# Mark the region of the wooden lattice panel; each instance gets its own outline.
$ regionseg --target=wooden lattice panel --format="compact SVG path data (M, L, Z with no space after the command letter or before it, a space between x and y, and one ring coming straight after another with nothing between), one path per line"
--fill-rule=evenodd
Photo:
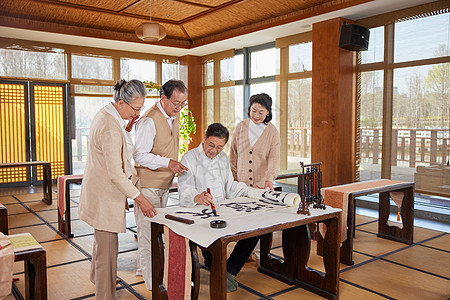
M64 160L64 136L63 105L63 88L60 86L54 86L34 85L34 96L36 147L36 161L47 161L51 163L52 171L52 179L55 179L59 176L65 175ZM42 180L42 166L37 167L37 180Z
M25 111L25 87L21 84L8 84L0 83L0 163L22 162L26 161L26 134ZM0 184L4 183L23 182L27 181L27 167L19 167L17 168L4 168L0 169Z

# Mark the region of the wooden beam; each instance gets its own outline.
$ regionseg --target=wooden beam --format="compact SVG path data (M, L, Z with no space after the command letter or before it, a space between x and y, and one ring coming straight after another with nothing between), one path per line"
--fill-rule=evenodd
M189 55L180 57L179 61L181 66L180 79L183 80L188 88L189 110L191 110L193 114L196 125L196 133L192 137L192 142L189 144L188 149L192 149L198 146L202 141L205 130L206 130L205 123L203 116L203 112L205 108L203 96L203 79L202 72L203 68L202 57L196 56Z
M311 148L311 163L322 162L323 180L323 187L353 182L355 177L355 116L356 91L355 87L356 52L339 48L339 31L345 19L337 18L313 24L313 60L312 83L312 125Z

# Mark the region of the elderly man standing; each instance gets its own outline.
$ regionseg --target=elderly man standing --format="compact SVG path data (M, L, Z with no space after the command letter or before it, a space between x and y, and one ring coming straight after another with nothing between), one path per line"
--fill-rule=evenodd
M187 103L187 88L181 80L169 80L160 88L160 100L143 115L141 119L137 122L134 154L135 166L135 171L133 175L133 181L141 192L155 208L166 207L169 191L175 174L188 169L178 161L179 145L179 112ZM135 203L134 213L137 227L139 264L137 275L141 273L148 289L152 290L151 244L151 231L150 222L145 219L139 203Z
M202 205L209 206L215 202L218 203L225 199L232 199L241 196L247 196L249 187L245 183L234 181L229 161L227 155L222 151L229 138L229 132L221 123L213 123L207 128L203 142L198 147L187 152L180 161L187 166L190 170L179 175L178 188L181 206L190 207L196 205ZM241 240L237 242L227 261L227 292L236 291L238 284L235 279L254 249L260 237L259 236ZM205 267L210 268L212 263L212 256L208 251L203 251Z

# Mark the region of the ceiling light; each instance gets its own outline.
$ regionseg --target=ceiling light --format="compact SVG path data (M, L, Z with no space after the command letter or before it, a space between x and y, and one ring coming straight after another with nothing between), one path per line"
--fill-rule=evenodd
M141 24L136 28L135 32L137 37L142 40L145 41L150 42L154 42L162 40L166 35L166 32L165 27L156 22L152 22L151 19L151 0L150 3L150 20L149 22L145 22Z

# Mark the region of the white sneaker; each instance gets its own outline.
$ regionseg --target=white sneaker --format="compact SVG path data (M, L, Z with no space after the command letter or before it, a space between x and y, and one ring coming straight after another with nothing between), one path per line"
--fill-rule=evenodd
M143 276L142 269L141 268L137 268L136 271L136 276Z

